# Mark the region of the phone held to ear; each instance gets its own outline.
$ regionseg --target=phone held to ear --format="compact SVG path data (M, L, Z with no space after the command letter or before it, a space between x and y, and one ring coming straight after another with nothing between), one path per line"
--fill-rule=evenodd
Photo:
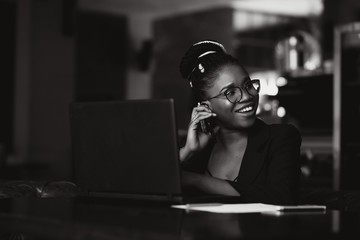
M206 119L200 120L200 127L202 132L208 134L213 134L213 130L216 125L214 117L211 117ZM198 105L202 105L206 107L208 107L208 105L203 103L198 103Z
M212 118L202 120L200 122L201 131L207 134L213 134L213 130L215 126L214 120L212 119L214 117L210 117Z

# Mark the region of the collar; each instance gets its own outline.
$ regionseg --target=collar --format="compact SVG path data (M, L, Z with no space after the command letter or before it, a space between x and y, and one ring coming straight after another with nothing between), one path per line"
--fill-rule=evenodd
M249 132L248 139L247 147L244 156L241 168L239 174L239 182L251 182L259 173L265 161L266 153L266 149L265 147L270 135L270 130L269 126L260 119L256 119L255 123Z

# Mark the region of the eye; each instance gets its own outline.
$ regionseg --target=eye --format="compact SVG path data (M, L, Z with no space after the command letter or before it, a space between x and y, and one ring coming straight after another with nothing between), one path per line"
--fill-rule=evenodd
M246 83L245 86L246 89L252 91L250 90L255 90L257 91L259 87L257 83L254 81L250 81Z
M231 88L227 90L226 90L224 94L226 95L224 96L231 96L235 95L237 91L236 88Z
M248 89L253 87L253 85L251 81L247 81L244 85L244 87Z

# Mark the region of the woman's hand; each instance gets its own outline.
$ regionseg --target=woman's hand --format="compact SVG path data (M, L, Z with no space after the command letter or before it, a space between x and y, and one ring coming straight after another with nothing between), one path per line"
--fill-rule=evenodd
M185 160L194 153L204 148L209 141L211 137L211 133L205 133L201 131L200 125L200 121L216 116L216 114L211 112L211 110L206 106L202 105L198 105L198 106L193 108L191 119L188 129L186 143L184 147L180 151L180 160L183 161Z
M225 180L197 173L189 172L183 170L182 172L181 170L181 176L182 186L185 187L192 187L206 193L219 195L236 196L240 196L240 193L237 191Z

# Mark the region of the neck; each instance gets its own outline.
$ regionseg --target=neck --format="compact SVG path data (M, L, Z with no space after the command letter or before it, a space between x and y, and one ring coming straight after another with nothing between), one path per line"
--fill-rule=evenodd
M217 141L225 148L237 147L240 145L246 144L248 135L247 131L232 130L224 129L219 129L218 133L217 134Z

